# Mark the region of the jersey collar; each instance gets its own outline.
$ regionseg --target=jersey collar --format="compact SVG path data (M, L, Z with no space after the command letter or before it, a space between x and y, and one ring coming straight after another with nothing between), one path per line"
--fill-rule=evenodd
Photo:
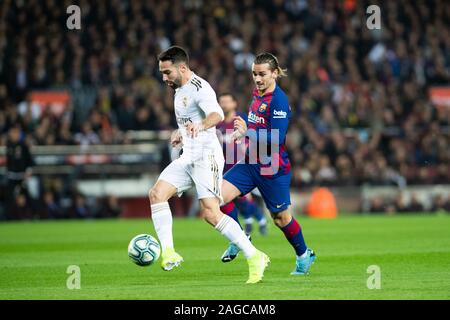
M191 69L191 76L185 84L181 86L176 89L175 88L175 92L176 92L181 89L188 85L196 75Z

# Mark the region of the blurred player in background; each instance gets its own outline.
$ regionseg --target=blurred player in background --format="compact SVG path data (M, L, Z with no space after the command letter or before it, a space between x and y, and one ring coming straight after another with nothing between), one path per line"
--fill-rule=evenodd
M224 161L222 149L216 134L216 125L224 119L223 112L217 101L216 95L209 83L195 74L189 67L189 58L184 48L174 46L169 48L158 56L159 64L159 69L166 84L175 90L174 97L174 109L179 129L172 134L171 141L172 145L182 145L183 151L181 156L169 164L161 173L155 185L150 189L149 194L153 223L162 248L162 260L161 265L164 270L169 271L178 266L183 262L182 256L175 252L172 233L172 215L168 202L170 198L176 194L180 195L189 188L195 186L205 220L212 225L224 236L242 250L247 260L249 267L249 277L247 283L257 283L262 279L265 269L269 263L269 257L255 248L238 224L231 218L220 211L219 205L222 200L221 191L222 176Z
M285 144L285 140L291 113L287 95L277 84L277 79L286 75L286 71L281 68L276 57L268 52L257 55L252 66L252 75L256 87L253 91L247 122L240 116L235 117L234 124L235 131L231 137L237 141L250 137L250 147L246 148L245 159L240 161L225 174L222 189L224 203L228 203L237 197L246 194L257 187L261 193L265 203L275 223L282 231L296 252L296 267L290 274L297 275L307 274L315 258L315 253L306 246L300 225L290 213L290 183L292 174ZM261 153L261 145L268 147L269 155ZM235 252L237 249L232 243L224 254L228 252ZM272 145L276 145L276 150L272 150ZM258 152L254 152L256 146ZM237 221L237 216L233 218Z
M224 170L224 174L241 159L238 159L238 148L245 148L245 144L236 144L232 138L231 140L231 135L234 130L234 118L238 115L236 111L237 107L237 102L234 96L230 93L223 93L218 96L219 103L224 113L225 119L217 127L221 134L224 153L226 156L226 151L233 147L233 159L226 159ZM238 214L238 210L244 216L245 226L245 234L250 235L252 231L253 217L255 217L259 226L259 232L263 235L265 235L267 231L267 220L264 216L263 212L254 199L252 193L250 193L242 197L240 197L221 208L223 212L231 216L234 216ZM225 256L223 262L228 262L228 256ZM239 114L243 119L247 117L243 114ZM239 150L242 155L244 150Z
M22 130L20 126L16 125L9 130L6 148L7 170L6 175L7 179L6 214L7 219L22 219L24 218L31 219L32 216L28 209L25 210L30 199L26 183L32 174L32 166L35 164L28 145L24 139Z

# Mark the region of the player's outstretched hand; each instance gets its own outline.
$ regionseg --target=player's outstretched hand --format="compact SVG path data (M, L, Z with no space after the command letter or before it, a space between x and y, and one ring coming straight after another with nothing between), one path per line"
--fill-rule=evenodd
M242 138L244 137L247 131L247 126L245 121L239 116L235 116L234 119L234 130L235 130L232 135L232 138L237 142L235 143L240 143Z
M204 130L204 127L202 123L194 123L190 122L186 124L187 135L193 138L197 137L198 133Z
M171 135L170 144L171 142L172 147L177 148L181 147L182 145L182 136L179 130L178 129L174 131L173 131Z

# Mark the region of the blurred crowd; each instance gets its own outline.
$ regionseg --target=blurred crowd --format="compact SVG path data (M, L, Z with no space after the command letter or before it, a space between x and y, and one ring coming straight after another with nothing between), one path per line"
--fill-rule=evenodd
M20 190L16 195L13 203L0 209L0 220L13 220L24 219L33 220L40 219L84 219L115 218L119 217L122 212L122 207L118 198L114 196L108 196L104 198L98 198L88 197L79 192L75 191L68 195L63 193L59 194L56 189L44 189L43 195L36 200L28 194L27 190Z
M389 196L376 195L362 204L361 211L363 212L392 214L397 213L450 213L450 197L442 193L428 196L424 200L424 196L420 197L417 193L413 192L407 197L403 192L399 192L395 197Z
M293 186L382 184L386 185L450 183L450 107L432 105L428 95L430 86L450 84L450 2L443 0L417 1L366 1L344 0L324 1L290 0L232 0L128 1L124 0L74 1L38 0L19 1L5 0L0 3L0 146L7 144L7 133L13 126L19 126L27 143L41 145L64 144L110 144L127 142L127 130L158 130L175 128L172 91L162 83L156 58L157 54L171 45L179 45L189 49L191 69L209 81L217 93L232 92L236 95L241 112L247 110L253 87L250 68L256 53L268 51L278 56L281 66L288 68L288 77L281 80L280 84L288 94L293 115L289 130L287 143L293 167ZM78 106L70 105L62 115L56 116L47 109L42 111L29 100L29 92L34 89L73 89L91 87L95 89L96 99L93 105ZM67 30L66 25L66 7L75 3L81 7L81 30ZM369 30L366 26L366 7L375 3L381 7L381 29ZM89 112L80 113L76 108L83 108Z

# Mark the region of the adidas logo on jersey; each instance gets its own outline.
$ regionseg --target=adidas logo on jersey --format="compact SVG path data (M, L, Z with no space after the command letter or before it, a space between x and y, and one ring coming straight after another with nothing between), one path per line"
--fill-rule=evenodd
M202 86L201 82L198 78L194 77L193 77L190 82L192 84L196 87L197 91L199 91Z
M248 121L253 123L260 124L265 124L265 120L264 117L257 116L257 115L252 112L249 112L248 117Z

